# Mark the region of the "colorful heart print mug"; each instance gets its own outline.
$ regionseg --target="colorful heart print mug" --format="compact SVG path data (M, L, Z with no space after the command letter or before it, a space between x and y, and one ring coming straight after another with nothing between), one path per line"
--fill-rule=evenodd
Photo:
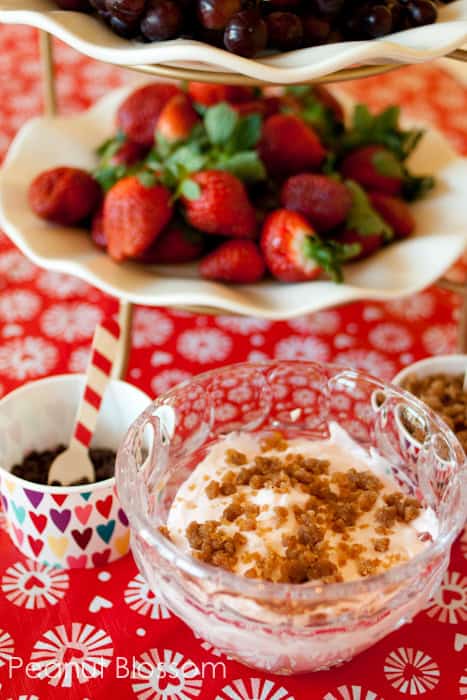
M49 565L64 568L87 568L104 565L126 554L129 549L129 535L128 522L117 496L114 478L92 484L65 487L36 484L17 477L10 473L11 466L21 462L30 451L51 449L60 444L67 444L72 433L77 408L84 385L84 375L62 375L32 382L8 394L0 403L0 494L10 536L15 545L27 556ZM140 390L126 382L114 380L109 383L105 393L92 446L117 450L130 424L150 402L150 398Z

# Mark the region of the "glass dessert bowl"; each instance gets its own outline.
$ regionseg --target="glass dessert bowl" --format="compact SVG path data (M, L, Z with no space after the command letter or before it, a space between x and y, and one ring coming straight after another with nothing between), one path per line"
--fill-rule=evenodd
M130 522L133 554L144 577L168 607L195 631L221 651L253 667L276 673L296 673L323 669L348 660L400 626L421 610L442 578L448 564L450 546L463 524L467 505L461 493L467 479L464 453L454 436L434 414L407 393L357 371L317 363L275 362L235 365L198 376L160 397L141 415L128 432L117 459L117 489ZM305 439L309 445L332 438L337 423L360 454L383 464L387 477L410 503L415 498L437 526L429 532L419 527L420 548L413 556L374 575L326 583L319 579L302 583L278 582L240 575L201 560L166 536L170 513L180 488L214 447L235 431L260 437L279 431L286 441ZM409 447L399 417L401 409L426 426L425 443L416 454Z

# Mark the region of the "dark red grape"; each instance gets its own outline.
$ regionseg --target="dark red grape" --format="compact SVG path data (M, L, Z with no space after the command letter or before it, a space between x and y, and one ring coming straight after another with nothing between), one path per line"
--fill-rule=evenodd
M412 0L406 4L406 11L410 18L411 26L420 26L435 23L438 14L436 6L431 0Z
M109 20L109 24L113 31L118 35L124 38L128 38L129 39L134 38L139 35L140 28L138 20L128 21L120 19L118 16L111 16Z
M105 6L107 11L114 17L116 17L125 22L138 19L144 11L146 0L105 0Z
M74 11L87 12L91 11L91 7L88 0L57 0L57 4L61 9Z
M89 0L90 5L99 12L106 12L105 0Z
M345 0L313 0L313 4L315 9L321 14L327 17L334 17L338 15L340 11L344 8Z
M307 46L312 46L322 44L326 42L331 32L331 25L328 19L318 17L311 15L309 15L302 18L302 22L304 35L304 44Z
M252 57L267 46L267 26L258 11L252 9L242 11L235 14L227 24L224 35L224 43L226 48L230 51L239 55L247 57Z
M198 18L202 26L211 30L223 30L233 15L242 9L242 0L198 0L197 7Z
M392 31L393 21L392 14L389 8L383 5L375 5L370 10L363 18L362 26L366 35L372 38L376 38L384 36L388 34Z
M140 25L142 34L148 39L152 41L161 41L175 38L180 35L183 27L183 16L180 7L172 0L150 0Z
M274 12L267 16L268 44L270 47L279 49L285 51L296 49L301 46L303 38L303 28L301 19L297 14L289 12Z

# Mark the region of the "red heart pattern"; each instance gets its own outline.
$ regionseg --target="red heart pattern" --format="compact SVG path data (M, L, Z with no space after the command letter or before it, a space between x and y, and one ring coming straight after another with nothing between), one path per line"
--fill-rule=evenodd
M42 534L47 524L48 520L47 516L43 514L39 515L29 510L29 516L31 520L39 534Z
M108 518L112 507L113 499L112 495L108 495L105 499L97 500L96 504L96 508L101 515L105 518Z
M92 534L92 529L89 527L82 531L80 531L75 529L70 533L75 541L82 550L85 550L91 538Z
M44 543L39 539L34 538L30 535L28 535L28 541L31 549L36 558L37 557L39 556L44 546Z

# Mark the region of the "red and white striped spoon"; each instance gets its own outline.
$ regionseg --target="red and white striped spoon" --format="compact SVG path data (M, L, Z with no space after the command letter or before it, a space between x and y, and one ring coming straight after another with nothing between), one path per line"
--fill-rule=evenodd
M48 483L59 482L63 487L87 478L92 484L95 480L94 467L89 457L88 451L96 426L100 408L107 384L110 378L113 364L118 351L120 332L119 324L115 321L109 320L96 327L91 348L91 354L86 373L86 383L77 414L74 431L68 448L55 458L49 470Z

